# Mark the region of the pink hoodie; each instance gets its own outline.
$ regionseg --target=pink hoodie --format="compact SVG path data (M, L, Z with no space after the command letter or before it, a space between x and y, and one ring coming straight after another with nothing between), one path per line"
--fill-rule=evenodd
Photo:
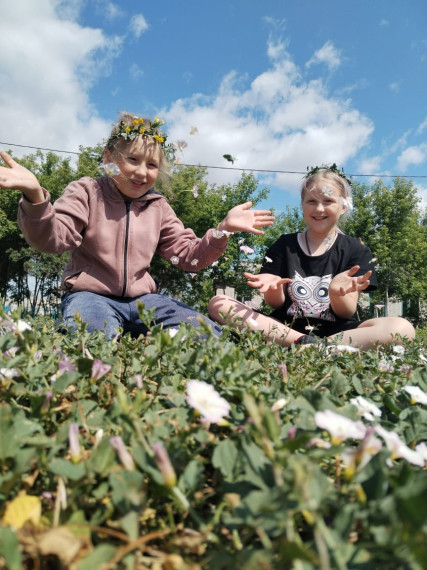
M50 203L49 193L45 190L46 202L33 205L24 198L19 201L18 222L28 243L41 252L59 254L69 251L71 256L62 276L62 290L67 291L89 291L106 295L135 297L156 291L156 285L149 272L151 260L156 253L184 270L195 272L208 266L223 254L227 246L227 238L214 238L210 229L203 238L197 238L193 231L185 228L164 197L152 191L137 199L126 199L118 190L109 177L93 178L85 177L68 185L54 204Z

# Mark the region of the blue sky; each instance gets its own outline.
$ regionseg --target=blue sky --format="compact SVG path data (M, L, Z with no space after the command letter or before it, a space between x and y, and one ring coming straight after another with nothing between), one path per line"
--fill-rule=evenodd
M226 153L236 157L236 169L305 172L307 166L335 162L349 174L375 174L412 176L423 202L427 206L427 6L425 0L213 0L166 0L162 2L90 0L18 0L1 2L0 39L0 136L1 148L12 148L17 156L33 151L13 144L72 151L104 141L120 110L164 118L170 140L184 140L189 144L181 156L182 163L221 167L208 169L209 181L219 184L236 182L242 175L221 156ZM256 172L261 184L272 189L266 205L278 209L297 204L301 175L272 172ZM374 177L358 178L369 183ZM188 134L196 126L197 134Z

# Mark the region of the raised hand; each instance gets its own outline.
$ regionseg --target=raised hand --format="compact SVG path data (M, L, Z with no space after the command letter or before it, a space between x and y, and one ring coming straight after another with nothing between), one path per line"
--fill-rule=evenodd
M357 265L348 270L338 274L333 278L329 287L329 295L345 296L349 293L363 291L368 287L370 283L369 279L373 271L367 271L363 276L354 277L361 267Z
M271 226L274 222L275 218L269 210L259 210L251 209L252 202L246 202L235 207L230 210L224 220L219 224L218 229L223 231L234 232L243 231L259 235L265 233L257 228Z
M291 283L293 279L287 278L282 278L276 275L264 273L255 275L245 271L244 276L248 279L247 283L250 287L258 289L260 293L265 293L271 290L276 291L280 290L282 285L287 283Z
M3 151L0 155L7 167L0 166L0 188L20 190L30 202L35 203L43 202L45 198L43 191L37 179L32 172L18 163L7 153Z

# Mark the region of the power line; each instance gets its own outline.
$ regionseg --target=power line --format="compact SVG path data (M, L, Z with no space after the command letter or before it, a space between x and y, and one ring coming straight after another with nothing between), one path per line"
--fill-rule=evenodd
M208 169L231 170L237 170L237 171L280 174L296 174L303 175L307 173L304 171L278 170L246 168L242 168L227 166L198 165L182 163L177 166L184 166L204 168ZM357 177L394 178L398 177L403 178L427 178L427 175L409 175L387 174L347 174L348 177ZM5 145L53 152L67 154L79 155L83 152L70 151L25 145L4 142L0 141L0 144Z

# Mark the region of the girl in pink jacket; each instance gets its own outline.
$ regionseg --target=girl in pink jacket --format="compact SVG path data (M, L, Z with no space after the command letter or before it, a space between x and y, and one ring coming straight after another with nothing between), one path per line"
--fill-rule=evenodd
M156 253L183 269L194 272L208 266L225 252L229 233L240 231L263 234L259 228L271 225L275 219L268 210L253 210L250 202L232 208L216 229L210 229L202 238L198 238L191 229L185 228L164 197L153 190L157 177L165 168L172 145L166 144L166 136L161 130L163 122L157 118L151 121L124 112L113 128L105 146L103 157L104 176L97 178L84 177L68 185L59 199L52 205L48 191L42 188L34 175L16 162L5 151L0 153L7 167L0 167L0 187L19 189L23 195L19 203L18 222L27 242L39 251L58 254L68 251L71 255L62 277L62 313L65 326L72 331L76 328L74 317L78 312L90 331L102 329L110 340L120 329L135 336L147 333L147 328L139 319L138 302L142 302L147 310L153 310L153 324L162 324L164 328L177 327L182 321L200 327L200 317L209 324L215 334L221 334L221 329L210 320L184 304L156 292L156 285L149 272L151 260Z

